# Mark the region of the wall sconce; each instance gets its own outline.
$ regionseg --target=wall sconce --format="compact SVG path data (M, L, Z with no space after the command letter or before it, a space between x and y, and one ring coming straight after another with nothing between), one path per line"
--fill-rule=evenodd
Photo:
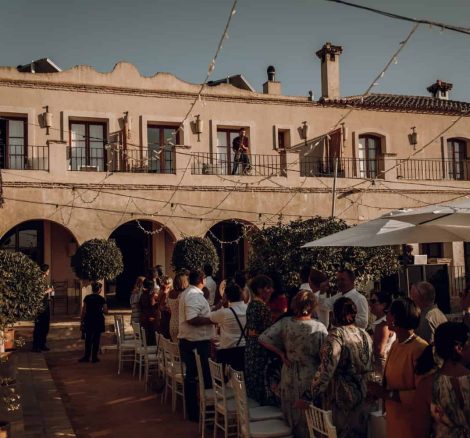
M124 132L126 136L127 139L131 139L132 121L132 119L128 112L129 111L125 111L123 116Z
M46 135L49 135L49 131L53 124L53 114L49 112L49 108L50 107L47 106L43 107L45 110L45 111L42 115L42 124L46 129Z
M309 128L307 121L303 121L300 129L301 137L303 140L307 141L308 138Z
M416 127L411 127L412 131L412 133L408 134L408 137L410 145L415 147L418 143L418 133L414 130L416 130Z
M195 133L197 134L198 138L198 140L196 141L200 142L200 136L203 132L203 119L202 121L199 114L195 116L196 120L194 121Z

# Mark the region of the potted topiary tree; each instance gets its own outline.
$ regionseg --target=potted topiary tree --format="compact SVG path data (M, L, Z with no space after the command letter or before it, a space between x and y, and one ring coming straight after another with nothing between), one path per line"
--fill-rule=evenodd
M74 271L78 278L82 280L95 281L102 279L113 279L123 271L123 262L122 253L113 240L97 239L92 239L83 243L72 257L71 262Z
M186 237L176 242L172 256L172 266L176 272L177 271L184 269L190 270L201 269L207 264L212 266L214 273L218 271L219 259L215 248L212 242L208 238L194 237Z
M46 282L38 265L23 253L0 250L0 398L8 411L19 409L19 397L12 384L16 378L16 358L8 352L4 353L4 332L8 327L21 320L32 320L42 308L43 304L44 291L47 286ZM7 430L9 426L8 422L0 422L1 427L0 432Z

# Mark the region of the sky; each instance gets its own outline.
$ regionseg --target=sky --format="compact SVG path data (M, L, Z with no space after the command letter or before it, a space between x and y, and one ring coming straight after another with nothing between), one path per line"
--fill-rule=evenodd
M201 83L204 79L226 22L233 0L0 0L0 66L15 66L48 56L64 70L83 63L103 72L110 71L117 62L123 60L133 63L144 76L151 76L158 72L168 72L187 82ZM344 46L341 61L341 94L345 96L362 94L412 29L412 23L395 20L322 0L239 0L235 14L211 79L217 79L241 73L258 92L267 78L266 69L270 64L276 67L276 79L282 82L283 95L307 96L311 89L316 100L321 96L320 73L320 60L313 54L327 41ZM450 96L454 100L470 101L470 36L422 24L389 70L372 92L419 95L428 95L426 88L438 79L455 84ZM465 27L470 26L470 2L466 0L348 0L356 3L411 17L427 19Z

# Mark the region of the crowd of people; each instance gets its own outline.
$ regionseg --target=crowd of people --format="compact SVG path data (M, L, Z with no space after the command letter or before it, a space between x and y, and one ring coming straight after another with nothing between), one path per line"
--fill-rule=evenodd
M470 290L462 298L463 322L447 322L446 317L435 304L436 293L431 283L421 282L412 285L409 296L396 297L383 291L373 291L368 298L355 289L355 273L347 269L338 269L334 289L325 273L308 266L300 270L300 286L287 290L276 274L247 276L240 271L232 278L217 282L209 265L202 270L178 272L173 279L154 269L147 277L138 277L131 295L132 321L139 322L146 330L148 344L155 343L155 331L179 344L181 356L186 368L185 379L186 410L190 420L198 422L197 377L194 349L201 358L205 386L210 388L209 357L244 372L247 396L262 405L276 405L281 407L295 437L308 437L304 411L311 403L331 411L338 438L367 438L368 414L382 408L388 437L413 438L436 437L462 438L470 437Z

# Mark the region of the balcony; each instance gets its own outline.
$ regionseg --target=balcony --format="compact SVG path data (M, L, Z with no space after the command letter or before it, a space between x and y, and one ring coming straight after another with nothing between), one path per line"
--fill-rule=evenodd
M193 175L240 175L263 176L286 176L286 165L283 155L269 155L249 154L250 164L244 168L243 163L236 163L227 153L213 153L199 152L197 153L192 153L192 158L191 171Z
M28 170L40 170L49 171L49 146L27 146L20 144L22 145L0 145L0 168L3 169Z
M391 158L385 158L372 160L352 158L340 158L338 162L338 169L337 174L338 178L363 178L372 179L376 178L406 180L427 180L431 181L446 180L457 180L470 181L470 160L457 161L448 159L413 159L407 160ZM307 157L302 157L300 161L300 175L303 177L334 177L334 160L330 159Z
M98 148L80 148L74 147L70 149L69 158L70 162L69 166L69 170L76 171L98 171L140 173L176 174L175 155L174 150L161 150L154 148L139 149L117 150Z

